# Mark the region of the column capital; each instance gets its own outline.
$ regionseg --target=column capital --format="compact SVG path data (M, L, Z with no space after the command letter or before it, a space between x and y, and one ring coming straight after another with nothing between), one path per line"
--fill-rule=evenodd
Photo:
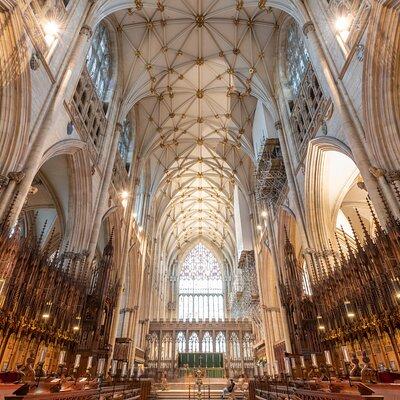
M122 124L120 123L116 123L115 129L117 133L118 132L121 133L123 128Z
M276 121L274 125L276 130L278 131L282 130L282 125L281 121L277 120L279 121Z
M80 33L80 35L86 36L88 41L92 36L93 32L91 27L90 26L85 24L85 25L82 26L79 33Z
M10 180L14 181L18 184L24 179L26 174L25 173L24 171L12 171L8 173L7 176L9 179Z
M302 30L304 35L307 36L309 32L315 32L315 27L313 23L314 22L308 21L303 25Z

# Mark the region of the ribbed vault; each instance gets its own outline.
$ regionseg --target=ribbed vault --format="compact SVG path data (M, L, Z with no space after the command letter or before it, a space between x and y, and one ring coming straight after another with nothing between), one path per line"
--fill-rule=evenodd
M123 106L127 111L134 105L136 109L137 143L142 167L146 166L150 182L151 215L158 229L157 236L162 242L161 249L168 259L192 242L202 237L219 249L230 264L233 260L236 248L233 215L233 189L236 184L246 196L252 191L254 153L252 139L252 124L257 98L267 99L272 90L271 78L274 68L274 35L281 12L251 2L247 5L242 1L212 1L174 0L166 2L135 2L135 8L117 11L114 15L122 32L122 59L124 74Z

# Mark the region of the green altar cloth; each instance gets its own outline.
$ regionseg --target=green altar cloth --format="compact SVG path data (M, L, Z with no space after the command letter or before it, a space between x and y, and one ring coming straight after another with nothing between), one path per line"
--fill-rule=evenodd
M223 353L179 353L178 358L178 365L180 369L186 366L189 368L201 367L204 368L223 368Z

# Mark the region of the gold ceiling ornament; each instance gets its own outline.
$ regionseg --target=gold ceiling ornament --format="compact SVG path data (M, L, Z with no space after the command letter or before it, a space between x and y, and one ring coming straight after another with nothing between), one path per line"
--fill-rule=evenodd
M240 49L238 48L234 48L233 50L233 54L237 55L240 54Z
M197 123L202 124L204 121L203 117L198 117L197 119Z
M174 112L170 112L172 113L169 113L169 118L171 118L171 119L175 117L175 113Z
M177 55L181 56L182 54L183 56L183 51L182 50L178 50L177 53Z
M161 19L160 22L161 26L164 27L167 25L167 20L163 19Z
M154 25L153 21L147 21L146 24L147 29L152 30L153 30L154 26Z
M224 53L222 50L218 52L220 53L219 54L218 53L219 57L224 57Z
M197 26L199 27L203 27L205 22L205 16L203 14L199 14L197 15L196 16L195 21Z
M196 65L200 65L199 66L204 64L204 58L202 57L198 57L196 60Z
M184 75L180 74L179 73L178 79L183 80L184 79Z
M266 6L267 0L259 0L258 5L258 6L261 10L265 10L266 8Z
M166 53L168 51L168 47L167 46L163 46L161 49L162 52Z
M152 68L152 66L149 62L148 65L147 63L145 67L146 69L147 70L151 70Z
M238 10L238 11L243 9L243 2L244 4L243 0L237 0L236 3L236 10Z
M135 0L135 5L137 10L141 10L143 7L143 2L140 0Z
M203 98L204 94L204 90L200 89L199 88L196 92L197 99L198 97L199 99Z
M201 137L199 138L198 138L196 142L197 142L198 145L203 145L204 141L205 140Z
M135 50L135 52L134 53L136 57L140 57L141 55L141 51L139 50Z
M165 8L164 4L160 1L157 2L157 7L158 11L162 12L166 9Z
M226 72L230 75L234 74L235 72L234 68L230 67L231 68L228 68Z
M233 23L236 27L237 26L240 24L240 19L239 18L235 18L234 20L233 18Z

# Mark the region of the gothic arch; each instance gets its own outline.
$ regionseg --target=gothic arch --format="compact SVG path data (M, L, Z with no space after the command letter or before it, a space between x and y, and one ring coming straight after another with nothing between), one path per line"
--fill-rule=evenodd
M399 94L400 86L400 32L399 28L400 12L400 2L397 0L373 1L367 40L364 67L364 73L363 92L364 114L366 122L366 137L379 167L389 170L400 170L400 98Z
M1 117L0 122L0 147L2 150L0 161L0 173L5 174L14 169L19 170L23 161L22 157L28 143L28 134L29 130L31 93L30 86L30 75L28 57L28 46L21 16L18 11L2 11L0 14L0 24L1 28L0 41L0 110Z
M355 212L347 210L343 215L344 200L346 200L347 207L356 208L368 219L368 213L366 205L367 192L362 189L360 172L352 157L351 151L345 144L334 138L328 137L324 138L316 138L310 142L306 158L305 185L305 203L307 212L306 219L307 227L318 250L329 249L329 241L335 244L335 235L336 229L342 229L337 225L339 217L343 219L342 223L346 224L350 236L352 235L348 220L349 216L352 224L357 224ZM363 212L364 207L366 212Z

